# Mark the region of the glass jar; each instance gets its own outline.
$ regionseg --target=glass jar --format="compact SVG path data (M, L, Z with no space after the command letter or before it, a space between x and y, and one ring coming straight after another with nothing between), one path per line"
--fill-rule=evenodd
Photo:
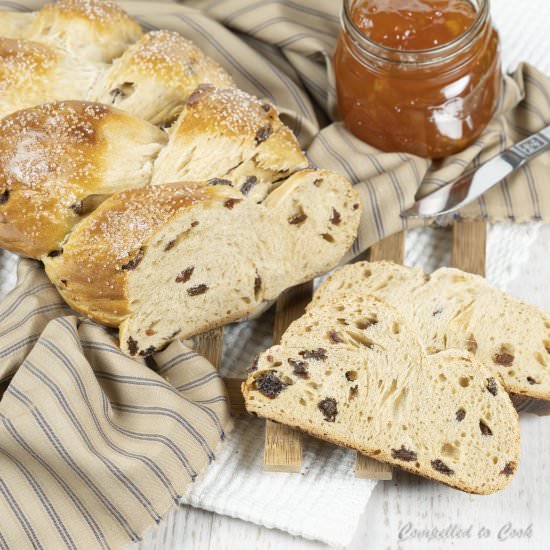
M342 28L334 57L339 111L346 127L360 139L384 151L412 153L427 158L440 158L459 152L475 141L491 119L495 111L501 87L500 45L498 35L491 22L488 0L471 0L476 12L472 25L462 34L450 42L428 49L410 51L386 47L368 38L353 20L353 10L362 0L344 0L342 15Z

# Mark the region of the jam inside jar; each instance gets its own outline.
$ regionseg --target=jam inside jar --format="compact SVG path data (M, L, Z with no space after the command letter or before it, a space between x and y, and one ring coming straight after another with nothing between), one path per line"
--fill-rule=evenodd
M412 153L427 158L441 158L461 151L477 139L494 114L498 100L501 84L500 44L498 35L491 22L489 11L489 0L344 0L342 20L343 29L340 35L334 57L339 111L347 128L360 139L384 151Z

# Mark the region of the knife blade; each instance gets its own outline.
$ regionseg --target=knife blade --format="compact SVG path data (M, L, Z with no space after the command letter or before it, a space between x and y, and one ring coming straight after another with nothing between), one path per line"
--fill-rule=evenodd
M527 162L550 148L550 126L547 127L505 150L488 161L475 170L466 173L415 202L413 206L402 212L401 216L407 218L423 218L451 214L474 201L505 178L520 168Z

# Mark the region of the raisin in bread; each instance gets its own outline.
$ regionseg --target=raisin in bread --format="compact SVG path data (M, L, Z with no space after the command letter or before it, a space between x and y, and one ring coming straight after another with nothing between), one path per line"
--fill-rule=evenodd
M201 85L190 96L176 122L169 131L169 143L161 152L154 166L153 183L162 183L174 181L200 181L215 178L227 178L226 184L230 183L253 200L260 201L274 188L274 182L280 181L296 171L307 167L308 162L291 130L282 124L275 107L236 88L217 88L211 85Z
M205 54L192 42L184 38L176 32L162 30L146 33L140 41L128 48L121 57L115 60L98 84L92 95L93 100L114 105L119 108L146 119L157 125L169 125L177 116L183 107L184 102L200 83L210 83L217 86L233 86L233 80L219 64ZM177 181L173 179L164 181Z
M152 172L153 161L166 139L164 132L146 121L101 104L75 101L69 101L45 105L16 112L0 121L0 246L19 254L35 258L48 254L57 254L66 235L74 225L107 196L117 191L149 184Z
M417 330L427 352L431 353L450 348L466 349L493 372L493 376L501 379L508 392L545 400L550 399L550 316L534 306L510 296L490 286L484 278L452 268L439 269L429 276L416 268L409 268L386 262L359 262L338 271L327 279L319 288L310 307L337 296L352 294L377 296L398 308Z
M80 59L103 62L109 62L123 53L125 49L140 38L143 32L138 22L130 16L116 3L109 0L59 0L53 3L44 5L33 18L32 22L29 27L23 27L23 37L33 40L55 45L62 48ZM76 99L66 95L65 99Z
M79 59L56 47L32 41L0 37L0 118L16 111L42 103L71 98L85 98L101 73L102 67L97 63Z
M304 170L293 175L261 204L248 200L236 189L225 185L177 184L147 187L115 194L105 201L70 233L57 256L44 258L46 272L67 302L75 309L104 324L120 326L121 348L132 355L146 355L160 348L176 336L186 338L246 316L265 301L274 300L284 289L310 279L335 267L354 241L358 225L360 212L357 194L346 179L328 171Z
M396 309L373 297L354 293L319 302L288 328L280 343L262 353L242 387L247 410L258 415L302 430L316 437L351 448L379 460L471 493L487 494L500 490L509 483L517 467L520 455L518 416L500 382L468 352L449 350L428 356L424 352L415 332Z

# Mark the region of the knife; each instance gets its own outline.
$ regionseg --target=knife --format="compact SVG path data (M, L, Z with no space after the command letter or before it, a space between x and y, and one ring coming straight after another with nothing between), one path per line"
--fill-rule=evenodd
M402 218L420 218L451 214L475 200L509 175L524 165L529 160L550 149L550 126L547 127L500 153L476 169L466 173L433 192L416 201L413 206L401 213Z

